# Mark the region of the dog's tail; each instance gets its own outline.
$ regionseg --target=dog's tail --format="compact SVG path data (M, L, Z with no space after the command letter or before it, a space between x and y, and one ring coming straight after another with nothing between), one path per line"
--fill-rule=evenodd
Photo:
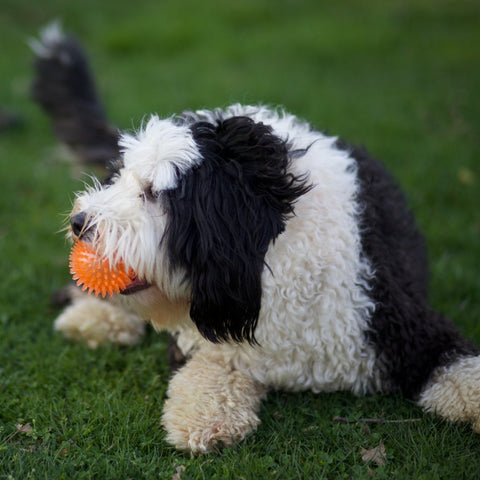
M54 131L58 139L69 147L81 162L92 165L107 166L109 161L119 156L118 130L107 121L106 114L99 98L86 56L81 46L73 37L65 35L56 21L43 29L39 39L32 39L29 43L35 54L34 70L35 75L32 87L32 94L35 101L39 103L51 119Z
M437 368L429 382L424 389L419 398L418 404L429 412L435 413L452 422L466 422L471 424L475 432L480 433L480 356L461 356L447 366Z
M470 341L462 337L452 323L441 314L431 311L431 317L435 323L436 330L433 337L437 339L436 349L441 345L449 347L436 359L437 365L430 374L430 378L423 387L418 399L419 405L428 411L433 412L450 421L457 422L467 422L471 424L476 432L480 434L480 349ZM427 365L429 360L435 356L434 350L430 350L430 359L424 358L423 363Z

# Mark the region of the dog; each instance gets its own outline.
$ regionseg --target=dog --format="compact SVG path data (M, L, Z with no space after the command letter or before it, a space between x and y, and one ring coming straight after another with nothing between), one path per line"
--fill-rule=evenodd
M426 248L401 190L379 161L363 150L313 128L310 124L280 109L236 104L227 108L186 112L165 119L153 114L136 133L118 133L111 128L100 128L104 135L99 144L113 145L114 159L109 177L77 194L70 218L69 237L86 242L113 264L121 259L136 276L120 295L104 301L77 291L72 302L56 321L56 328L72 338L87 340L94 347L106 339L126 344L138 342L143 332L141 319L149 320L156 330L170 331L186 361L171 378L161 420L169 443L181 450L202 454L240 441L258 427L260 404L270 390L327 392L348 391L358 395L393 391L415 400L423 409L451 421L468 422L480 433L480 350L461 336L453 324L429 305ZM85 111L96 126L106 123L96 95L79 95L81 88L68 88L69 71L88 79L84 88L94 90L83 51L59 31L49 31L36 46L36 98L57 121L59 111L45 100L45 95L71 106L68 125L85 124ZM86 146L96 136L70 142ZM55 95L57 80L63 83ZM80 127L75 135L85 135Z

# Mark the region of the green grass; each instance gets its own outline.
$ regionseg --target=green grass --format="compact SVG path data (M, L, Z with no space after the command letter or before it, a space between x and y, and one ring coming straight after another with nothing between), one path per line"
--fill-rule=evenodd
M181 479L332 478L460 479L477 478L480 467L480 438L464 426L450 426L424 414L412 403L397 397L356 398L349 394L271 394L261 410L262 423L257 432L240 445L221 454L195 458L174 451L165 443L160 421L167 380L165 336L149 333L142 345L128 349L108 347L92 351L64 340L51 329L57 312L49 304L49 295L68 280L67 264L68 246L59 231L75 191L82 188L81 181L59 157L47 120L29 98L31 59L25 40L52 18L61 18L67 28L75 32L87 46L111 120L125 129L138 125L144 115L155 111L165 115L187 108L223 106L233 102L281 104L320 127L366 147L385 162L403 184L431 250L432 304L456 321L464 334L480 344L480 174L478 129L480 120L480 4L475 0L429 0L321 2L317 0L167 1L117 1L1 0L0 105L23 116L23 128L0 132L0 259L0 479L105 478L172 478L178 466L184 466ZM369 449L384 443L388 462L380 467L362 461L361 447ZM420 420L412 423L342 424L331 420L337 415L354 420L361 417Z

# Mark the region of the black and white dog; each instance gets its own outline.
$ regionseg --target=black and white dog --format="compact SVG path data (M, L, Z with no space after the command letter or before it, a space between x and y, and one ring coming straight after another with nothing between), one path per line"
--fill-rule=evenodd
M71 217L71 237L87 242L114 263L120 259L137 274L134 282L119 296L107 301L79 293L55 323L69 337L87 340L93 347L107 338L120 343L134 343L143 333L139 318L149 320L157 330L169 329L188 362L171 378L162 418L168 441L183 451L208 452L217 445L238 442L257 427L260 402L270 389L323 392L347 390L359 395L375 392L399 392L448 420L469 422L480 431L480 350L461 336L451 322L429 307L425 245L401 192L382 165L363 151L313 129L310 125L283 111L259 106L234 105L225 109L186 112L166 120L152 115L137 133L119 135L105 124L81 49L57 30L51 28L35 46L37 57L36 97L59 122L62 115L78 146L110 145L113 156L120 152L109 179L78 194ZM80 138L89 122L104 134ZM75 78L88 78L88 82L74 84Z

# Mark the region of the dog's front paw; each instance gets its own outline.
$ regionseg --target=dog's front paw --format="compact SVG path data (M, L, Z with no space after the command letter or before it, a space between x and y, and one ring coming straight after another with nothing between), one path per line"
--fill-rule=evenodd
M127 310L123 306L112 303L108 300L103 300L84 294L77 294L73 299L73 303L64 310L55 321L54 326L55 330L60 331L68 338L77 341L85 342L91 348L95 348L104 343L114 343L127 346L138 343L144 335L145 325L138 316Z
M195 454L206 453L223 446L230 446L239 441L256 429L260 421L257 415L261 400L265 395L266 389L255 381L216 358L205 356L198 352L172 379L169 386L168 397L165 403L162 423L167 432L167 440L179 450L190 451Z

